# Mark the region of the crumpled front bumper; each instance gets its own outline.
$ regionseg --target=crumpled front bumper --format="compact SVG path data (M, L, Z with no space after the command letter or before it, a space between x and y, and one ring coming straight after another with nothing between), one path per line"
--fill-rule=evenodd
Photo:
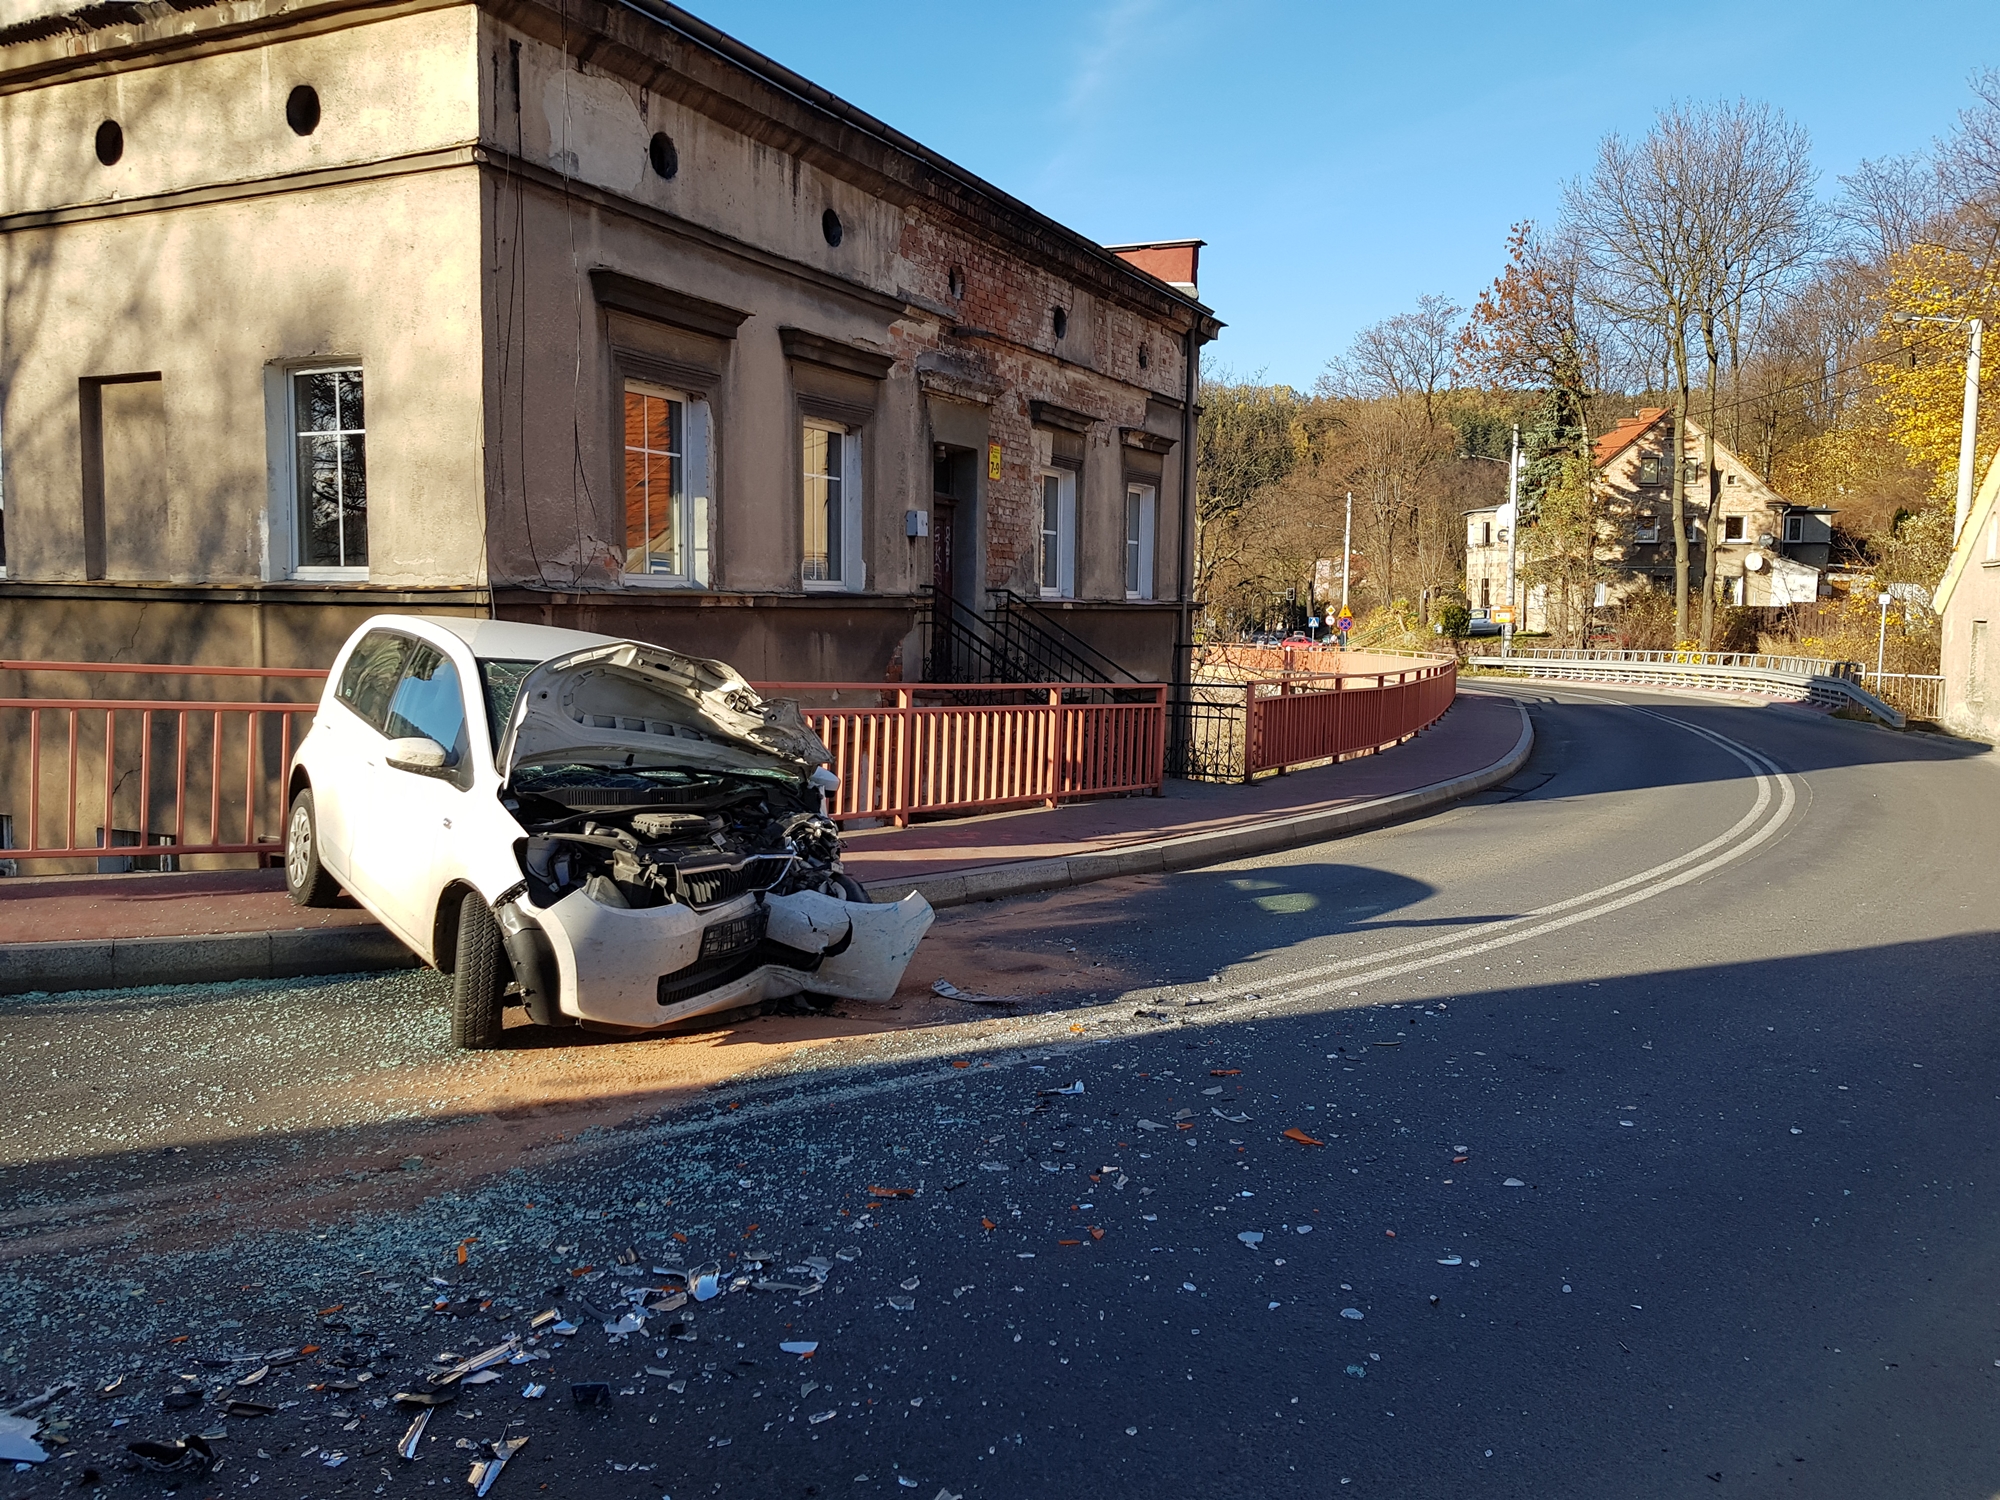
M634 1029L653 1028L806 990L855 1000L889 999L935 917L931 906L915 892L894 904L851 903L816 892L743 897L704 913L679 904L643 909L605 907L577 889L550 907L528 912L546 934L559 977L558 1009L577 1021Z

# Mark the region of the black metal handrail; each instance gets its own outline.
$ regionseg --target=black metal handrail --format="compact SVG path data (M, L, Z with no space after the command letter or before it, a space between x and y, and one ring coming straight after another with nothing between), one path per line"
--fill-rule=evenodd
M1006 630L1026 637L1032 651L1064 664L1066 674L1073 673L1069 680L1082 680L1139 682L1135 675L1045 614L1033 601L1002 587L987 590L999 603L992 616Z

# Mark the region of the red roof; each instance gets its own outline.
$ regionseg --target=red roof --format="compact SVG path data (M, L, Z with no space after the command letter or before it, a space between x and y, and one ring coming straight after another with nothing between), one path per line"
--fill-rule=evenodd
M1620 422L1596 441L1594 456L1596 465L1601 469L1669 412L1667 408L1649 407L1640 409L1635 415Z

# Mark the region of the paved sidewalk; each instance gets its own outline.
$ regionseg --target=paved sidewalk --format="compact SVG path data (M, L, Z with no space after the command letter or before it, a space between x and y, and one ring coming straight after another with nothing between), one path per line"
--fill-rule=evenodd
M1306 843L1420 814L1503 781L1525 760L1533 742L1526 715L1509 697L1463 692L1445 717L1415 740L1381 754L1266 780L1251 787L1168 781L1166 795L1082 803L848 835L847 868L882 899L920 890L936 907L1020 894L1129 874L1188 867ZM278 869L182 874L28 877L0 879L0 994L331 973L410 966L414 957L357 906L305 912L289 904Z

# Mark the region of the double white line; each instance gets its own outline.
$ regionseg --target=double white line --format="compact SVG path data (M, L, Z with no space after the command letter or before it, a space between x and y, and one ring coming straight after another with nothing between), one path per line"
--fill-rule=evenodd
M1708 740L1745 764L1755 778L1756 796L1751 808L1725 832L1667 862L1580 895L1523 913L1389 950L1293 971L1276 987L1258 992L1258 1005L1308 1000L1511 946L1601 917L1687 884L1745 856L1771 839L1790 817L1798 800L1793 780L1762 754L1729 738L1665 714L1634 706L1636 711Z

